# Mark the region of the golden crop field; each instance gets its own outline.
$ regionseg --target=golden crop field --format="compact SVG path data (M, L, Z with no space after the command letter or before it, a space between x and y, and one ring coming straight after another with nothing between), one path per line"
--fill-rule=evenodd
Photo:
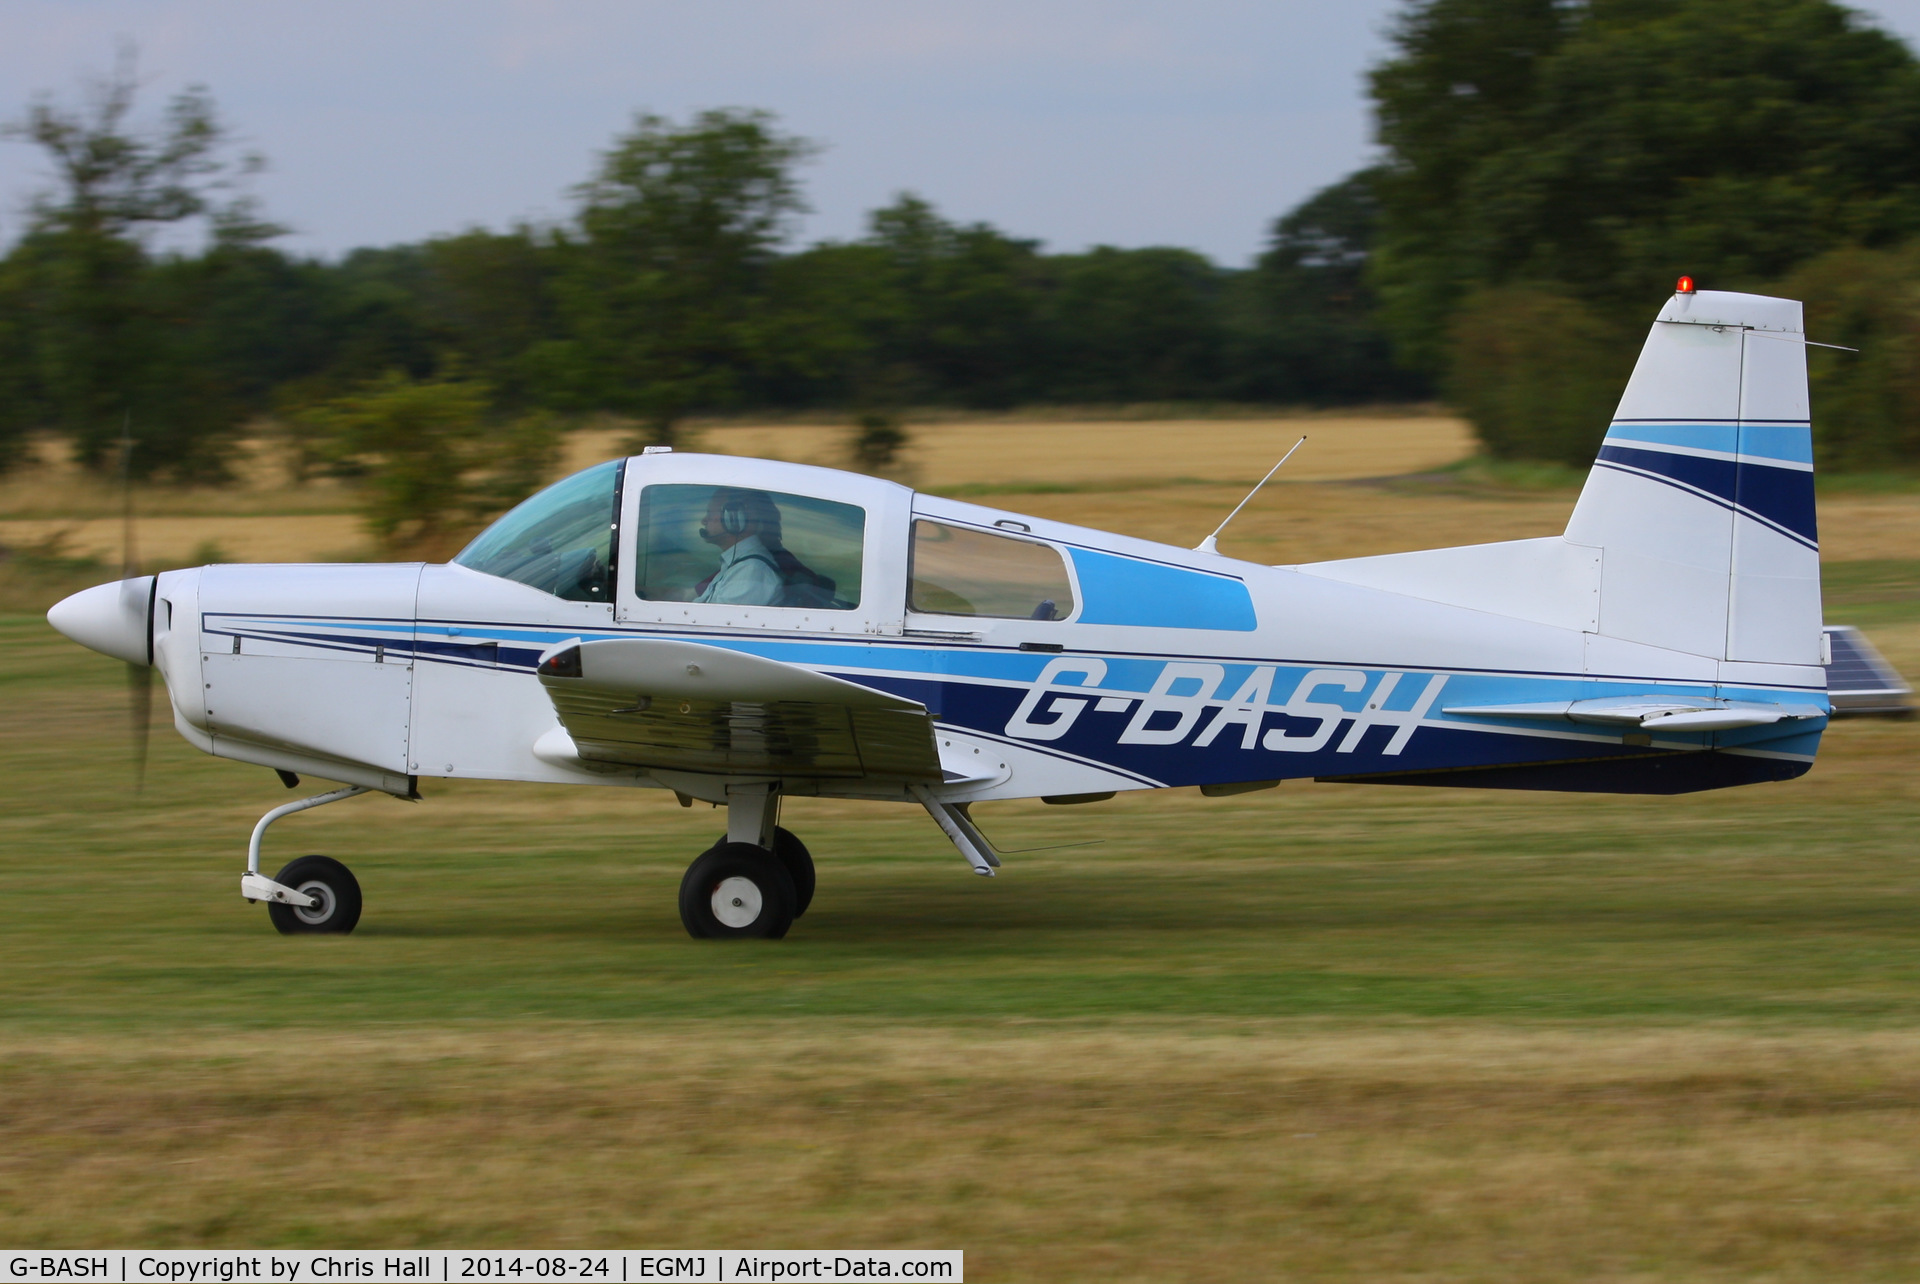
M690 942L673 906L680 873L724 821L655 792L439 783L417 807L371 797L282 822L265 863L320 850L351 863L368 893L365 920L351 938L281 938L234 893L250 824L286 794L268 771L202 757L158 725L145 794L131 792L122 668L52 634L28 600L60 589L14 566L0 631L0 1190L0 1241L21 1245L964 1247L974 1280L1904 1280L1920 1251L1920 722L1836 722L1812 774L1789 783L1665 799L1308 784L1215 800L1181 789L1076 808L994 803L980 817L1011 854L1000 879L975 879L922 814L800 798L785 813L819 860L819 899L782 943ZM1455 420L964 422L915 426L914 481L985 503L1193 545L1302 431L1310 443L1223 538L1223 551L1280 563L1556 532L1575 492L1499 485L1446 466L1469 448ZM1823 497L1829 619L1860 624L1909 674L1920 672L1920 494L1889 488ZM145 554L180 559L210 542L240 560L357 551L348 492L290 487L263 468L254 485L210 494L141 493ZM118 559L116 501L55 468L0 486L0 544L66 532L66 548ZM703 429L704 448L832 463L843 428L727 425ZM612 441L579 439L580 462Z
M995 506L1190 547L1209 532L1300 435L1309 440L1222 539L1222 552L1274 565L1558 533L1573 505L1575 489L1491 487L1443 471L1472 455L1468 425L1447 415L1411 414L1169 420L994 419L916 424L899 473L913 485ZM242 472L246 485L220 489L141 488L137 494L139 552L160 564L193 564L201 551L232 561L328 560L374 556L354 513L352 491L330 480L289 487L271 444L262 442ZM118 566L124 529L118 492L56 461L50 448L44 465L0 481L0 546L22 547L55 538L63 549ZM1911 491L1866 491L1822 497L1825 556L1834 561L1900 559L1920 552L1920 507ZM838 425L725 423L696 429L690 449L845 467L848 429ZM570 471L618 454L624 430L578 432L567 440L563 467Z

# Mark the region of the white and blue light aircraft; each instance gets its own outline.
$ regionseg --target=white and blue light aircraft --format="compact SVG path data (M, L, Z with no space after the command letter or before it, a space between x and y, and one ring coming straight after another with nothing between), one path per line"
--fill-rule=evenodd
M358 883L337 860L305 855L267 879L258 869L262 834L278 816L371 790L411 799L431 777L659 788L727 807L727 836L692 862L679 893L684 925L695 938L782 937L814 892L811 856L777 821L783 797L824 796L921 805L978 874L992 876L1001 860L968 813L974 802L1033 797L1070 804L1171 785L1230 795L1296 777L1389 784L1667 794L1797 777L1810 768L1828 716L1802 310L1796 301L1694 289L1686 280L1659 314L1563 536L1277 567L1192 551L941 498L870 476L770 461L653 450L593 467L528 498L446 565L217 565L128 579L77 593L49 611L54 627L85 646L164 675L178 732L205 753L345 785L269 812L254 830L241 890L284 932L350 932L362 910Z

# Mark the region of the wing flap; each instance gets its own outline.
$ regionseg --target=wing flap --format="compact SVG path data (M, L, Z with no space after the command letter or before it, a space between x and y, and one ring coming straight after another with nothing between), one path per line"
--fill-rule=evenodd
M541 657L539 676L581 760L726 775L768 775L852 779L874 776L939 782L942 775L929 712L919 703L790 664L697 643L647 639L608 639L562 645Z

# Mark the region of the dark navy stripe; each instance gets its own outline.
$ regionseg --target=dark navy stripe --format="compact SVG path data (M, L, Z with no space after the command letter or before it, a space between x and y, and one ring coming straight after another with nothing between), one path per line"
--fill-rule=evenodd
M1189 660L1253 666L1268 665L1291 668L1343 667L1373 671L1396 670L1449 675L1535 678L1543 680L1573 679L1593 682L1638 683L1656 681L1643 672L1597 672L1462 666L1410 668L1403 658L1345 658L1147 651L1077 646L1069 654L1148 661ZM712 644L743 651L755 647L754 654L783 649L783 643L771 642L762 634L647 623L617 623L570 631L551 626L553 639L660 638L671 640L705 639ZM975 643L936 643L924 638L807 635L792 638L796 644L855 648L883 653L891 651L953 652L990 657L1006 654L1012 648ZM248 616L210 612L203 615L203 631L229 637L234 630L211 622L220 619L296 619L313 622L336 622L342 627L383 622L373 617L334 617L265 613ZM453 625L526 633L536 626L469 618L423 622L437 628ZM919 676L937 680L996 680L993 675L917 670L894 670L900 676ZM1790 683L1742 682L1740 690L1778 690L1819 694L1826 689ZM1660 679L1663 684L1688 688L1713 686L1712 680ZM842 669L851 665L848 656L816 662L823 668ZM385 640L389 651L412 648L412 637ZM1030 678L998 678L1010 685L1026 685ZM263 632L249 636L284 637L289 635Z
M1764 515L1773 523L1790 531L1808 543L1817 546L1818 537L1814 474L1810 471L1749 464L1743 458L1738 469L1736 503L1742 511Z
M1817 551L1817 544L1730 502L1666 476L1626 465L1597 459L1595 466L1666 485L1732 513L1746 516L1810 550Z
M1813 473L1803 470L1605 444L1599 450L1599 460L1666 480L1758 520L1809 545L1818 544Z
M1737 465L1733 460L1713 458L1610 444L1602 444L1598 458L1669 478L1730 503L1735 503Z

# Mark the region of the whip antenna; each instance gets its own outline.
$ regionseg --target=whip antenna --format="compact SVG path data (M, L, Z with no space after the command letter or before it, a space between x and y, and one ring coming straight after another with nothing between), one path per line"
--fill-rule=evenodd
M1216 538L1234 518L1307 439L1305 434L1286 453L1236 507L1232 510L1215 531L1204 539L1194 550L1212 553L1217 553Z

